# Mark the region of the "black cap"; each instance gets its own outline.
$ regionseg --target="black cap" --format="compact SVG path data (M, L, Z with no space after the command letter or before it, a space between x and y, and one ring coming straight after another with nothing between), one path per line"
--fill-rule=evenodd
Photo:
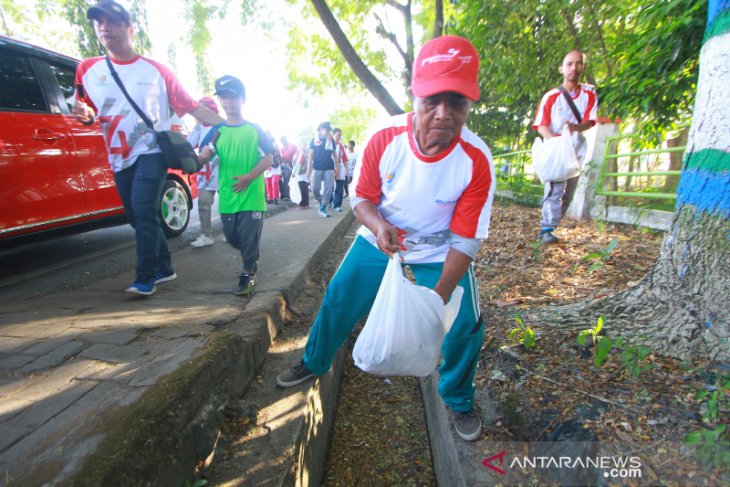
M87 10L87 18L90 20L98 19L100 16L104 15L113 20L119 20L131 26L131 18L129 12L121 5L115 1L111 0L103 0Z
M226 94L231 94L238 97L245 97L245 88L242 82L236 77L229 75L225 75L215 81L215 94L219 96Z
M326 128L326 129L331 131L332 129L332 127L329 121L325 121L325 122L320 123L318 129L322 130L320 129Z

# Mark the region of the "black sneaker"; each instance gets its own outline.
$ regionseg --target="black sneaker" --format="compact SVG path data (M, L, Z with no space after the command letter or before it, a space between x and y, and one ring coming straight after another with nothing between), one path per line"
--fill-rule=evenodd
M233 294L240 296L249 296L253 292L255 285L255 275L246 273L242 273L239 278L238 285L233 289Z
M465 441L474 441L478 439L482 430L482 424L479 412L476 408L472 408L469 412L461 412L452 410L452 420L457 434Z
M557 243L560 239L554 235L551 231L545 231L547 232L542 232L540 235L540 240L541 238L543 244L548 244Z
M277 385L284 388L296 386L306 381L311 378L317 376L307 369L302 360L300 362L294 366L279 375L276 380Z

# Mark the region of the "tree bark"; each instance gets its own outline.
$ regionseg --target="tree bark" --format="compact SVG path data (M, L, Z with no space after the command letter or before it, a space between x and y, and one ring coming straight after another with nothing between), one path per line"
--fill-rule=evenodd
M435 20L434 25L433 38L440 37L443 33L444 22L443 11L443 0L435 0Z
M358 55L342 30L328 6L324 0L311 0L312 4L343 56L350 66L353 71L365 86L386 110L389 114L394 115L403 113L403 109L397 104L390 94L364 63Z

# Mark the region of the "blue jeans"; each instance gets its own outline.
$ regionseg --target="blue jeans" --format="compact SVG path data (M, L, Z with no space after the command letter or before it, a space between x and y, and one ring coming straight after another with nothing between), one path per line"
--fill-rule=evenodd
M163 188L166 180L167 168L160 153L140 156L132 166L115 174L115 182L129 222L135 230L137 262L136 268L137 280L149 283L157 273L170 274L173 270L171 257L162 228L159 215Z
M310 331L303 358L304 363L308 370L316 374L324 374L329 368L336 352L350 334L357 323L370 311L389 261L388 257L362 237L358 236L328 286L319 311ZM443 359L439 369L440 377L438 390L446 405L457 411L466 412L472 408L475 389L473 381L483 340L484 326L479 316L477 283L472 266L458 283L464 290L461 306L455 321L444 339L441 350ZM443 270L443 263L425 263L421 264L410 264L417 284L431 288L435 286Z
M333 208L341 208L343 199L343 195L346 181L344 180L335 180L335 188L333 200Z

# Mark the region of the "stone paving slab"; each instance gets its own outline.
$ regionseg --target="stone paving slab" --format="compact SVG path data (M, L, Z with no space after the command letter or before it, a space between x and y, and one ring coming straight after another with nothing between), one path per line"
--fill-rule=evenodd
M159 285L156 296L141 299L122 292L131 279L131 273L105 279L94 286L6 305L0 313L0 394L0 485L118 485L144 482L153 485L182 485L191 475L199 456L212 447L209 424L220 423L222 406L232 398L240 397L255 375L281 325L286 299L298 293L308 266L315 265L329 239L338 238L355 220L350 211L323 220L313 211L286 211L265 220L256 293L249 302L231 294L241 268L239 252L222 243L200 249L186 248L173 255L179 279Z

